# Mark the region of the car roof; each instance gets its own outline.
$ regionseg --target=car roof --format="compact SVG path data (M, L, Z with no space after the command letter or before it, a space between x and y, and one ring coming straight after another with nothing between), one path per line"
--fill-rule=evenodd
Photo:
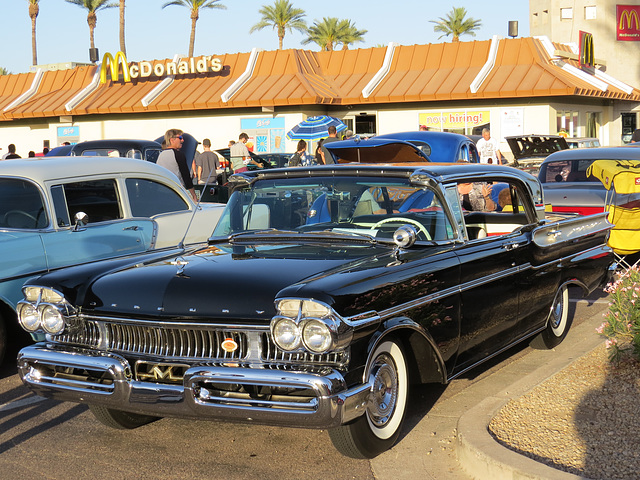
M170 178L174 175L165 168L144 160L114 157L96 157L65 156L61 157L40 157L6 160L0 161L0 177L15 177L28 178L42 184L46 181L74 178L80 178L84 176L103 175L111 175L115 177L124 174L146 174Z
M76 153L80 153L86 150L101 148L128 149L127 150L134 148L140 149L153 148L161 149L161 145L157 142L149 140L127 139L103 139L101 140L94 140L81 142L72 146L71 152Z
M543 165L550 162L557 161L582 160L600 160L604 159L619 160L640 160L640 148L637 146L621 146L619 147L598 147L582 149L570 149L564 150L551 154L544 160Z

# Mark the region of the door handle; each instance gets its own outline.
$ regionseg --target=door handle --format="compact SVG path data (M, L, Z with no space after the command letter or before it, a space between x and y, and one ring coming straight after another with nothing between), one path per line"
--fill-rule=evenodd
M503 246L501 247L506 250L512 250L516 249L520 247L520 244L518 243L509 243L501 245Z
M138 227L140 226L134 225L132 226L131 226L123 228L123 231L130 230L136 231L140 228Z

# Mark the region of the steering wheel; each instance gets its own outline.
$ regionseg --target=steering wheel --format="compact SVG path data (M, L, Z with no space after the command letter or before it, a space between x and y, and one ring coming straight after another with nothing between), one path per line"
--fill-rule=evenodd
M37 220L34 216L26 212L19 210L11 210L7 212L6 212L4 216L4 220L5 224L10 225L10 222L8 221L8 217L12 215L16 215L25 217L29 219L33 222L33 227L36 227L38 221ZM13 227L16 228L33 228L28 226L26 227Z
M417 227L419 231L423 233L428 241L431 241L432 239L429 232L425 229L424 225L417 221L409 218L403 217L388 217L379 221L374 225L370 228L373 230L379 227L384 224L389 223L402 223L402 222L411 224Z

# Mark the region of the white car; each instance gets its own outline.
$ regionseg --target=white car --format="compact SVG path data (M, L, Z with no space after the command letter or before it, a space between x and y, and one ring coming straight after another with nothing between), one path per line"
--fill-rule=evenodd
M223 204L195 204L173 174L161 166L134 159L72 156L5 160L0 163L0 363L4 354L7 338L7 328L16 325L15 306L22 296L21 287L27 279L59 268L161 248L203 242L210 236L224 208Z

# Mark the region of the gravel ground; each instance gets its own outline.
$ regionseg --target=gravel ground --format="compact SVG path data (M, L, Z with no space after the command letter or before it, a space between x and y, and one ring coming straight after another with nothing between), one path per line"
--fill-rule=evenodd
M515 451L552 467L595 480L627 480L640 478L640 375L640 363L629 361L616 366L609 364L606 348L602 345L547 380L522 397L505 405L489 425L490 432L502 444Z

